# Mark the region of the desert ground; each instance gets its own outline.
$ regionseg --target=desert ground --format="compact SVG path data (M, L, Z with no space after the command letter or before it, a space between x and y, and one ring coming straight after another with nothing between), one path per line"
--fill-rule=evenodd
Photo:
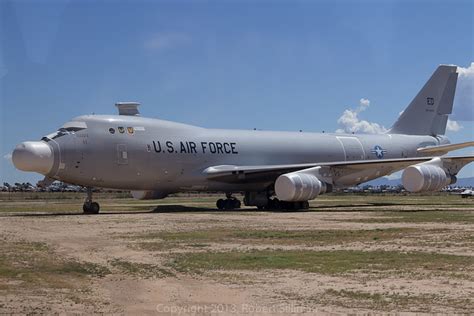
M95 198L101 205L101 215L83 215L81 210L84 195L76 193L1 193L0 200L0 314L47 313L75 314L80 313L184 315L235 314L260 315L370 313L417 313L469 314L474 310L474 200L446 194L430 195L325 195L313 201L308 211L295 212L259 211L251 207L235 211L216 211L215 205L216 196L177 196L157 201L136 201L119 194L97 194Z

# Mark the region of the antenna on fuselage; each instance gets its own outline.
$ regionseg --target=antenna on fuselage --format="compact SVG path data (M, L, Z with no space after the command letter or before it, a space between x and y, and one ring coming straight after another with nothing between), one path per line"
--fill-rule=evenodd
M140 114L138 110L138 106L140 106L140 103L136 102L119 102L115 103L115 105L118 109L119 113L119 115L137 116L141 115Z

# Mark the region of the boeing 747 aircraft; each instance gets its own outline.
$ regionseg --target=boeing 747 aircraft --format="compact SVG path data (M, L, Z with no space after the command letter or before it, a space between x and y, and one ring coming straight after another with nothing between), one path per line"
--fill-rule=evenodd
M387 133L375 135L368 135L240 130L209 129L157 119L140 117L137 102L117 102L119 115L88 115L76 117L51 134L45 136L39 141L25 141L15 148L12 159L17 169L45 174L44 184L57 180L87 187L89 191L82 210L87 214L99 213L99 204L93 201L92 188L99 187L131 190L133 197L140 199L161 199L172 193L187 191L217 191L225 193L227 199L219 199L216 206L220 209L238 209L242 203L231 194L243 191L245 205L266 209L305 209L309 201L336 188L352 186L404 169L401 181L407 190L413 192L436 191L456 181L456 176L463 167L474 160L474 156L444 157L450 151L474 145L473 141L451 145L445 134L448 117L452 110L457 78L456 66L441 64Z

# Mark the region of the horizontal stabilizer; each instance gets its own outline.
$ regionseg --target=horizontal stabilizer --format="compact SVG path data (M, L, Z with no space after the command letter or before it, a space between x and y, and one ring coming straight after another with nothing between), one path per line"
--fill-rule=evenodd
M416 149L418 153L428 154L437 153L448 153L448 152L474 146L474 141L468 141L470 142L466 142L454 144L449 144L436 146L432 146L420 148Z

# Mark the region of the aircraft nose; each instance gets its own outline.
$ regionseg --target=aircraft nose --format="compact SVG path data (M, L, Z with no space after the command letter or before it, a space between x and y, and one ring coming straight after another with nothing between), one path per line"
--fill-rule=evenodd
M24 142L17 145L12 154L12 159L13 163L17 169L24 171L28 171L37 172L42 174L46 174L50 172L53 166L54 161L54 157L52 149L47 143L38 141L27 141L29 142Z

